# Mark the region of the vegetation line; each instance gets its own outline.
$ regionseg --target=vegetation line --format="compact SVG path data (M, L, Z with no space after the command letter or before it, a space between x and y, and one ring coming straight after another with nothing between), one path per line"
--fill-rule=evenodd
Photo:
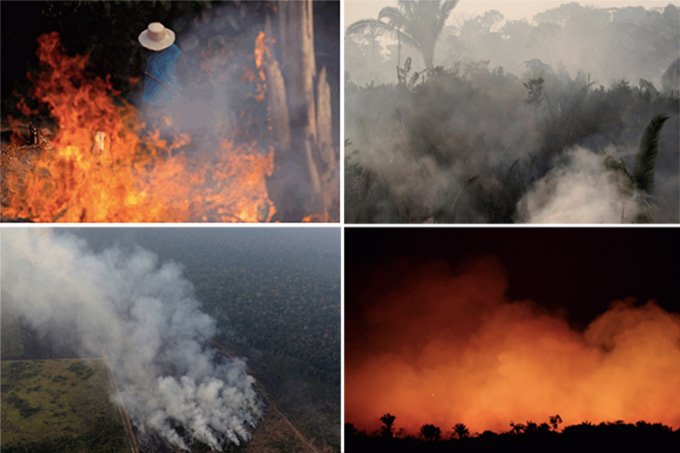
M123 404L122 401L116 403L117 408L118 407L122 422L128 437L128 443L130 447L131 453L140 453L137 445L136 438L133 431L131 422ZM109 375L109 379L114 392L118 395L119 391L112 369L110 361L106 353L102 352L102 359Z

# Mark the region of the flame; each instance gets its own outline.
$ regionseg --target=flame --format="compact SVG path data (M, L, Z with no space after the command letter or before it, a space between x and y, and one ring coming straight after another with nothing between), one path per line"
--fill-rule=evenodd
M70 56L63 53L58 33L53 32L39 37L38 57L43 69L35 76L28 75L34 83L32 95L38 101L46 105L56 124L54 136L35 146L20 146L15 140L4 148L2 155L3 183L2 219L28 219L40 222L133 222L198 221L249 222L271 221L276 209L268 195L266 181L274 170L274 148L270 146L263 151L257 142L239 143L224 139L215 146L218 152L196 154L189 150L190 136L178 132L170 139L161 137L160 132L148 133L135 107L120 98L109 78L86 76L87 56ZM19 106L24 113L33 113L21 99Z
M258 102L264 101L266 94L266 83L265 66L267 58L271 58L270 45L274 42L273 38L268 38L264 32L259 32L256 38L254 52L255 63L257 70L257 78L253 77L251 80L255 82L257 87L257 93L255 97Z

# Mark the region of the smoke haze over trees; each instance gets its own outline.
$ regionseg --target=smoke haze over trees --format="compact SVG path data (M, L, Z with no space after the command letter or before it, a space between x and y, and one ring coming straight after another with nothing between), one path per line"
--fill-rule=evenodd
M531 20L506 20L497 12L489 12L455 25L445 25L435 48L434 68L426 71L416 50L378 30L345 35L345 97L346 213L348 222L485 222L614 223L640 221L676 222L680 219L678 119L680 12L674 4L655 10L638 7L601 9L571 3L540 13ZM651 163L656 187L645 192L627 180L635 167L645 129L658 114L670 117L659 131L658 153ZM449 23L456 23L456 8Z
M58 230L6 229L2 236L2 358L29 359L108 355L122 395L135 427L142 451L168 451L167 442L185 442L194 452L221 446L234 449L234 436L249 452L280 445L293 450L306 442L321 451L337 451L340 447L340 231L327 228L257 228L71 228ZM203 419L208 430L199 431Z
M155 433L174 446L184 450L189 450L190 439L196 439L218 451L225 442L238 444L247 440L261 415L263 406L254 388L254 379L246 373L245 363L239 359L219 360L210 342L216 331L215 320L204 313L193 296L193 289L175 263L160 264L153 254L139 249L130 254L112 248L97 255L88 250L83 242L70 237L58 237L48 230L8 230L3 232L2 302L44 338L87 356L104 355L110 359L120 390L113 398L125 405L140 433Z

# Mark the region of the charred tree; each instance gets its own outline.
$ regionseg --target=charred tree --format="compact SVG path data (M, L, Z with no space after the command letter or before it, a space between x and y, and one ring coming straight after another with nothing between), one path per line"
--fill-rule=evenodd
M328 82L325 68L317 71L314 42L313 7L312 0L282 1L277 4L276 21L278 26L276 43L279 57L272 55L267 65L267 74L269 82L268 109L273 135L277 143L276 170L270 182L272 198L278 209L280 220L295 221L311 214L314 220L338 219L339 182L338 177L338 154L333 142L333 124L330 86ZM269 34L272 20L268 20L267 29Z

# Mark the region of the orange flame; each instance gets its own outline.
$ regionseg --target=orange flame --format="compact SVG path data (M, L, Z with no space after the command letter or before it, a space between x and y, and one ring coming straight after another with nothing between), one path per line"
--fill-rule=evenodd
M271 57L269 44L273 43L273 39L267 38L265 32L259 32L256 38L255 43L254 55L255 59L255 64L258 71L257 73L259 80L255 80L257 87L257 94L254 96L259 103L265 99L266 91L266 80L265 69L266 59Z
M30 147L9 144L2 152L3 186L2 219L23 218L41 222L133 222L198 221L251 222L270 221L277 211L268 195L266 182L274 169L274 149L260 150L257 143L239 144L224 139L210 156L193 154L186 148L191 140L187 134L177 134L170 142L161 138L159 133L143 134L144 125L134 107L117 96L108 76L104 79L85 76L87 56L69 56L63 53L57 32L40 36L38 54L43 69L34 79L33 97L47 106L56 123L56 134L45 143ZM21 106L26 112L29 108L22 102Z

